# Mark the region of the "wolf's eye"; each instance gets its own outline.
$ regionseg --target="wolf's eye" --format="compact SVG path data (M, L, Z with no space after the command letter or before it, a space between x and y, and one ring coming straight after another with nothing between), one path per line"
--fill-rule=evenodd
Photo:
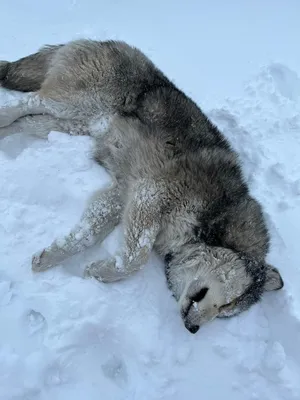
M197 293L191 297L191 300L194 302L199 302L204 298L207 293L209 289L205 287L206 288L203 288Z

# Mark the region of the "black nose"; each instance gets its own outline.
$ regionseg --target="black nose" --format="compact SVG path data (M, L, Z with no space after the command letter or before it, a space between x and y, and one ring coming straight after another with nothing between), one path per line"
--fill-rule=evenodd
M190 333L194 334L197 333L200 327L196 325L189 325L191 326L186 326L186 327Z

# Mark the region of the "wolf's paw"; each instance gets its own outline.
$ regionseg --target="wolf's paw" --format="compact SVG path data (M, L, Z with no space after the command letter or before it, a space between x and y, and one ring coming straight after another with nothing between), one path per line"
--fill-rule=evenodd
M38 252L33 255L32 260L32 271L37 272L41 272L53 267L51 261L47 255L46 249L43 250Z
M101 282L107 283L114 282L120 280L124 277L122 273L115 270L116 263L116 259L112 258L111 259L94 262L87 266L84 272L84 277L87 278L93 277L94 278Z

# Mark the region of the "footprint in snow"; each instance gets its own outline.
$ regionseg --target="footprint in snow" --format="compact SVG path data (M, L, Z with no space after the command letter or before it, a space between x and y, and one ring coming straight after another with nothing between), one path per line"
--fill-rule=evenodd
M265 173L265 180L267 184L266 187L268 188L272 188L272 190L277 192L276 196L277 200L277 207L279 211L284 211L292 207L299 202L300 186L300 180L290 180L288 177L288 173L285 169L283 163L276 163L269 168Z
M27 328L28 333L30 336L39 333L44 333L47 328L47 325L45 317L39 312L32 309L30 310L29 310L25 316L25 321Z
M126 366L122 359L114 355L114 356L110 357L103 365L102 363L102 369L104 376L113 381L117 386L122 387L127 384L128 378L128 376Z

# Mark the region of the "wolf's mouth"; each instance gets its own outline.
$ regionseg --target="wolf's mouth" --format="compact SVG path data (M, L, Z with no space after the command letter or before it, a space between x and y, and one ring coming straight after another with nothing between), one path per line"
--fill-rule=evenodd
M239 298L237 298L232 301L231 302L221 306L218 310L219 312L218 318L228 318L232 316L233 316L232 312L235 311L237 304L238 304Z

